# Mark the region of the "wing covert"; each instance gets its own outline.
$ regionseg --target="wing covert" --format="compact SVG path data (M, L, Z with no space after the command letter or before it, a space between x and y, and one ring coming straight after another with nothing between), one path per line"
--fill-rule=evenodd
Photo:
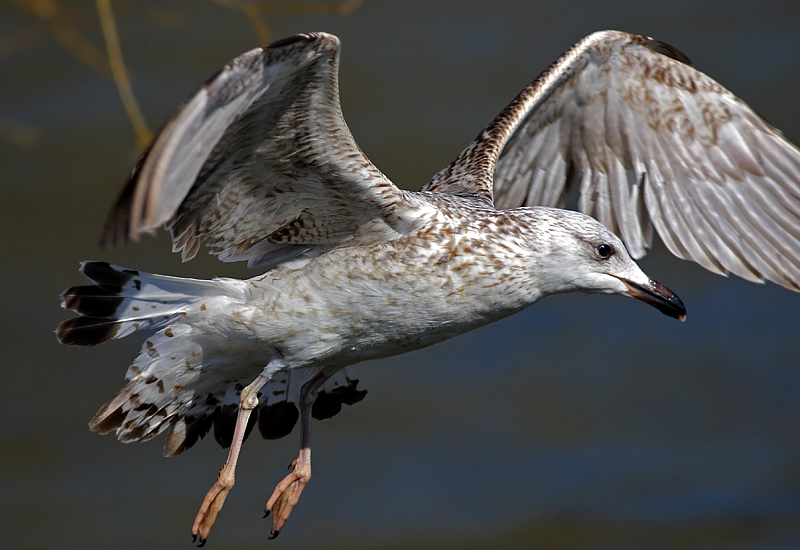
M338 38L322 32L294 36L241 55L215 75L172 117L141 160L108 219L101 241L105 244L118 243L165 225L172 233L174 251L180 251L184 261L194 258L203 240L222 261L246 260L251 267L274 263L299 254L312 254L345 244L385 239L403 231L416 215L405 196L360 151L342 117L338 91Z
M653 226L674 255L692 260L719 274L733 273L751 281L769 280L800 291L800 151L738 98L709 77L688 65L688 58L673 47L650 38L614 31L604 31L588 36L568 51L513 101L462 154L456 163L475 166L480 158L487 170L474 179L482 193L492 184L495 207L503 209L524 205L561 206L569 189L579 190L578 209L593 216L620 236L634 258L642 257L651 243ZM428 186L446 193L452 183L444 170Z

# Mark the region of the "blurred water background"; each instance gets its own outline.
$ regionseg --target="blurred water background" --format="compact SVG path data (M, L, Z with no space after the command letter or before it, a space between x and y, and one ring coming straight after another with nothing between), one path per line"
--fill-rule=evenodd
M800 549L800 296L778 287L722 278L669 256L660 244L641 263L646 272L678 293L689 308L688 322L680 324L633 300L600 296L557 296L506 320L425 350L356 367L368 398L328 422L314 424L314 478L280 538L268 542L269 522L261 519L264 502L296 453L298 434L277 442L248 439L232 491L208 541L211 548L315 548ZM101 250L96 245L104 219L140 151L105 62L103 39L94 2L33 0L0 3L0 242L2 269L0 416L0 531L5 548L159 549L189 547L191 522L227 453L208 440L173 460L161 457L163 441L126 445L88 432L87 420L119 387L143 339L133 338L92 349L69 349L58 344L52 331L67 314L58 308L58 293L81 280L78 261L97 258L137 269L184 276L252 276L252 271L202 255L187 265L171 254L165 233L119 249ZM679 47L703 70L739 95L796 143L800 141L800 4L780 1L565 2L366 1L348 14L314 14L289 1L259 15L275 39L301 31L327 30L342 39L341 96L346 119L364 152L400 187L417 188L449 162L511 98L570 45L593 30L611 28L652 35ZM257 27L233 1L114 1L123 54L146 121L156 129L197 86L231 58L260 44Z

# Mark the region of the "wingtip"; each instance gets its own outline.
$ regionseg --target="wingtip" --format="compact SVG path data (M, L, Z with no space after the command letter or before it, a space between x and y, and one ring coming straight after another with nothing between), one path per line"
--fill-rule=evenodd
M646 36L640 36L644 41L644 45L651 50L657 53L661 54L678 61L686 65L691 66L692 62L689 57L676 47L661 40Z
M122 191L106 220L98 242L100 248L106 249L115 246L124 244L131 240L138 240L138 234L131 230L131 199L132 191L130 182Z
M299 43L304 43L308 44L317 41L324 42L336 47L338 47L341 41L334 35L324 32L311 32L309 33L302 33L283 38L275 41L266 46L267 49L274 49L288 46Z

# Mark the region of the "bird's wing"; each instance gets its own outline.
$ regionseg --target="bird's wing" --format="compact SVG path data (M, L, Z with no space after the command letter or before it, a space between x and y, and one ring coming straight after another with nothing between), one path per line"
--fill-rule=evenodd
M303 254L316 254L334 247L389 239L407 230L418 214L403 192L393 185L360 151L342 117L338 89L338 38L322 33L298 35L243 54L217 73L175 113L140 161L107 221L101 243L108 245L136 238L165 224L171 231L174 251L180 251L185 262L195 256L202 240L224 261L246 260L251 267L266 265Z
M731 272L751 281L770 280L792 289L800 290L800 151L738 98L707 76L689 66L689 60L675 48L654 39L607 30L588 36L572 48L520 94L463 154L459 164L471 168L480 193L494 193L494 203L500 210L523 205L563 206L565 195L573 185L579 186L578 208L620 235L633 257L642 257L651 242L652 225L675 256L696 261L713 272L724 274ZM443 191L452 180L443 178Z

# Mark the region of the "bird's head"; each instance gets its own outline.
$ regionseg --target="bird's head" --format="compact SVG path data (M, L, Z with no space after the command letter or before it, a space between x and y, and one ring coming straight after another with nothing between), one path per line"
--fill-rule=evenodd
M592 293L621 294L636 298L649 304L668 316L684 320L687 312L682 302L673 292L647 276L632 259L621 240L596 220L586 215L572 211L540 208L537 215L541 216L538 223L537 242L546 244L545 254L537 254L534 268L538 273L537 277L542 281L544 293L554 293L575 291Z

